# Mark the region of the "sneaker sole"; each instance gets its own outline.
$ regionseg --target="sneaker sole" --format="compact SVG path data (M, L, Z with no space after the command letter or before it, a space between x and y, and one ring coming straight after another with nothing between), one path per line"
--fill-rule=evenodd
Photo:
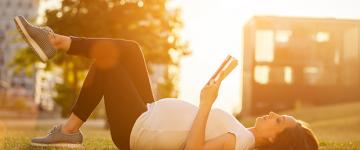
M73 144L63 143L49 144L33 143L29 144L32 146L41 147L54 147L69 148L81 148L82 146L82 144Z
M17 28L25 40L33 49L39 57L40 57L41 61L45 62L49 59L48 58L45 53L44 53L40 47L35 41L35 40L31 38L31 37L25 28L22 22L19 17L15 17L15 23L17 27Z

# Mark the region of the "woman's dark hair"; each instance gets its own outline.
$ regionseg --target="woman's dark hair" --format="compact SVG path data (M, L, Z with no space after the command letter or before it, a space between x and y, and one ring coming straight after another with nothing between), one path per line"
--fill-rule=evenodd
M273 143L269 144L264 147L258 149L260 150L318 150L318 142L312 131L307 127L302 122L298 121L295 127L289 127L277 135Z

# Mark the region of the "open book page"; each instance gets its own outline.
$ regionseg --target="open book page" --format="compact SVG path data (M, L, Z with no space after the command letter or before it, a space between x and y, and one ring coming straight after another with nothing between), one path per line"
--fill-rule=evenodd
M235 58L230 55L229 54L220 66L216 71L214 74L207 83L208 85L209 83L213 78L216 81L220 81L220 82L226 78L233 70L236 66L237 66L238 62Z

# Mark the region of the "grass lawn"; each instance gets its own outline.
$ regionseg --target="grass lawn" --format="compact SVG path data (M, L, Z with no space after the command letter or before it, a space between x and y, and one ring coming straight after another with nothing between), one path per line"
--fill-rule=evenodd
M41 129L32 130L26 129L8 129L2 141L0 141L0 149L9 150L23 150L27 149L34 150L61 150L66 148L42 148L31 146L29 142L32 137L37 136L42 136L46 135L47 131L47 130L52 127L41 127ZM92 129L87 128L83 130L83 132L85 137L84 142L84 146L79 149L99 150L104 149L102 150L112 149L116 149L115 145L112 143L111 139L110 134L107 130L90 128Z
M321 150L360 150L360 102L352 103L329 106L318 107L316 108L302 108L297 110L286 112L284 113L292 115L301 120L308 122L320 141ZM36 128L38 129L23 127L25 128L17 128L7 127L6 130L1 131L1 123L0 125L0 149L11 150L23 149L42 150L56 150L61 148L39 148L30 146L29 142L31 137L45 135L50 128L49 126L41 126ZM112 142L108 131L97 128L88 127L83 129L84 136L85 136L83 149L117 149ZM253 118L249 118L241 121L245 126L249 126L253 124Z

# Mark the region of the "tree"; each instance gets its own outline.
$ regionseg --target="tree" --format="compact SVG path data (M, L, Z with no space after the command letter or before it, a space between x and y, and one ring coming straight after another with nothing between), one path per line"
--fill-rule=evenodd
M183 25L180 16L180 9L170 10L166 9L167 0L148 0L144 1L134 0L62 0L60 8L48 10L46 12L44 24L52 28L57 33L67 35L94 37L106 37L127 39L136 41L142 46L147 63L154 63L174 66L179 67L179 61L181 57L190 54L187 48L187 43L182 42L179 33ZM64 73L63 75L64 81L63 85L59 85L57 89L60 95L55 98L57 103L61 105L64 110L68 111L67 107L71 106L76 95L68 92L73 91L78 94L83 78L81 74L86 71L90 64L88 60L77 57L72 57L60 55L50 62L49 66L55 65L63 67ZM165 72L164 77L165 82L161 83L159 90L160 96L177 96L177 88L176 90L177 81L175 76ZM16 59L20 61L22 57L28 55L23 53ZM71 96L64 96L69 93ZM73 101L68 101L70 97ZM63 112L64 115L68 113Z

